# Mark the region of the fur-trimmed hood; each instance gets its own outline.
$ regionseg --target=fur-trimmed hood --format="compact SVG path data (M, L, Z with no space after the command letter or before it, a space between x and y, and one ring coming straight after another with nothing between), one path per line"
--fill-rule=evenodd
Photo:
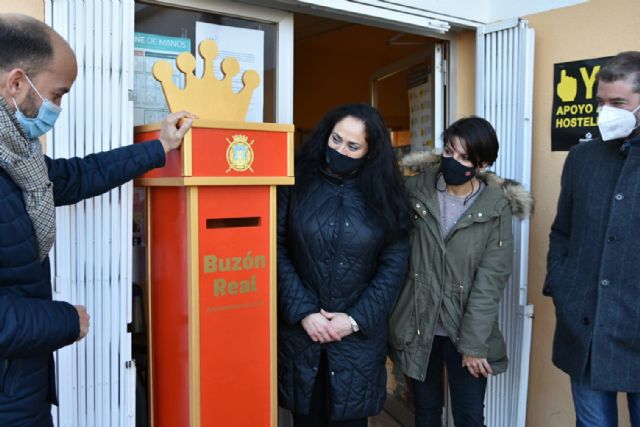
M488 185L493 184L500 186L502 189L511 206L512 213L520 219L524 219L530 216L534 210L534 200L532 194L521 184L514 180L503 178L492 172L479 172L477 177ZM410 175L415 175L423 172L428 169L438 169L441 161L441 155L430 152L416 152L403 157L400 161L401 168Z

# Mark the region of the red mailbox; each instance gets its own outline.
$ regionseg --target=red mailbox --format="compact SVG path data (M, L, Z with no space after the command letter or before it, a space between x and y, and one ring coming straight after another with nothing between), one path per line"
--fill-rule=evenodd
M169 154L165 167L150 172L136 181L136 185L146 187L147 225L147 298L149 302L149 341L151 421L154 426L186 426L247 427L277 425L276 264L276 185L293 185L293 126L235 121L197 120L185 138L181 149ZM136 127L135 142L157 138L160 129L158 124ZM188 105L179 107L198 113ZM171 107L171 100L165 86L165 92ZM195 97L206 98L206 94L200 93Z

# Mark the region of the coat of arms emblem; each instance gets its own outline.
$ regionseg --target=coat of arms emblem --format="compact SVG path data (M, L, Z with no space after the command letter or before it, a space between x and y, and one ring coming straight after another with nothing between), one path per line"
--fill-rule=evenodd
M254 153L252 147L254 141L250 141L246 135L233 135L231 140L227 139L229 146L227 149L227 155L226 155L229 167L226 172L233 170L241 172L248 170L253 171L251 167L254 159Z

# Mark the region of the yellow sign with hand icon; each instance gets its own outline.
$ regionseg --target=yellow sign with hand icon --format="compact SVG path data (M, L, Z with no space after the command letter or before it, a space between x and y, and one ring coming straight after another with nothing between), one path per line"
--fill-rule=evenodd
M554 87L555 91L553 99L552 120L552 151L566 151L582 140L587 140L599 136L597 125L597 102L594 97L598 73L601 66L609 57L592 59L556 64L554 66Z
M574 101L577 94L577 79L566 74L566 70L562 70L561 73L560 82L556 86L556 92L558 96L564 102L570 102Z

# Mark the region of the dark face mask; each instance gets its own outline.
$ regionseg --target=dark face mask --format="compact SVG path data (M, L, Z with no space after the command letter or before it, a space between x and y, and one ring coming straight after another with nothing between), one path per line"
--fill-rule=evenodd
M366 160L364 156L356 159L348 157L327 146L325 152L325 157L326 163L331 171L332 172L337 175L346 176L351 174L358 170L363 165Z
M476 168L464 166L452 157L444 157L443 155L441 162L440 170L447 185L461 185L472 179L476 174Z

